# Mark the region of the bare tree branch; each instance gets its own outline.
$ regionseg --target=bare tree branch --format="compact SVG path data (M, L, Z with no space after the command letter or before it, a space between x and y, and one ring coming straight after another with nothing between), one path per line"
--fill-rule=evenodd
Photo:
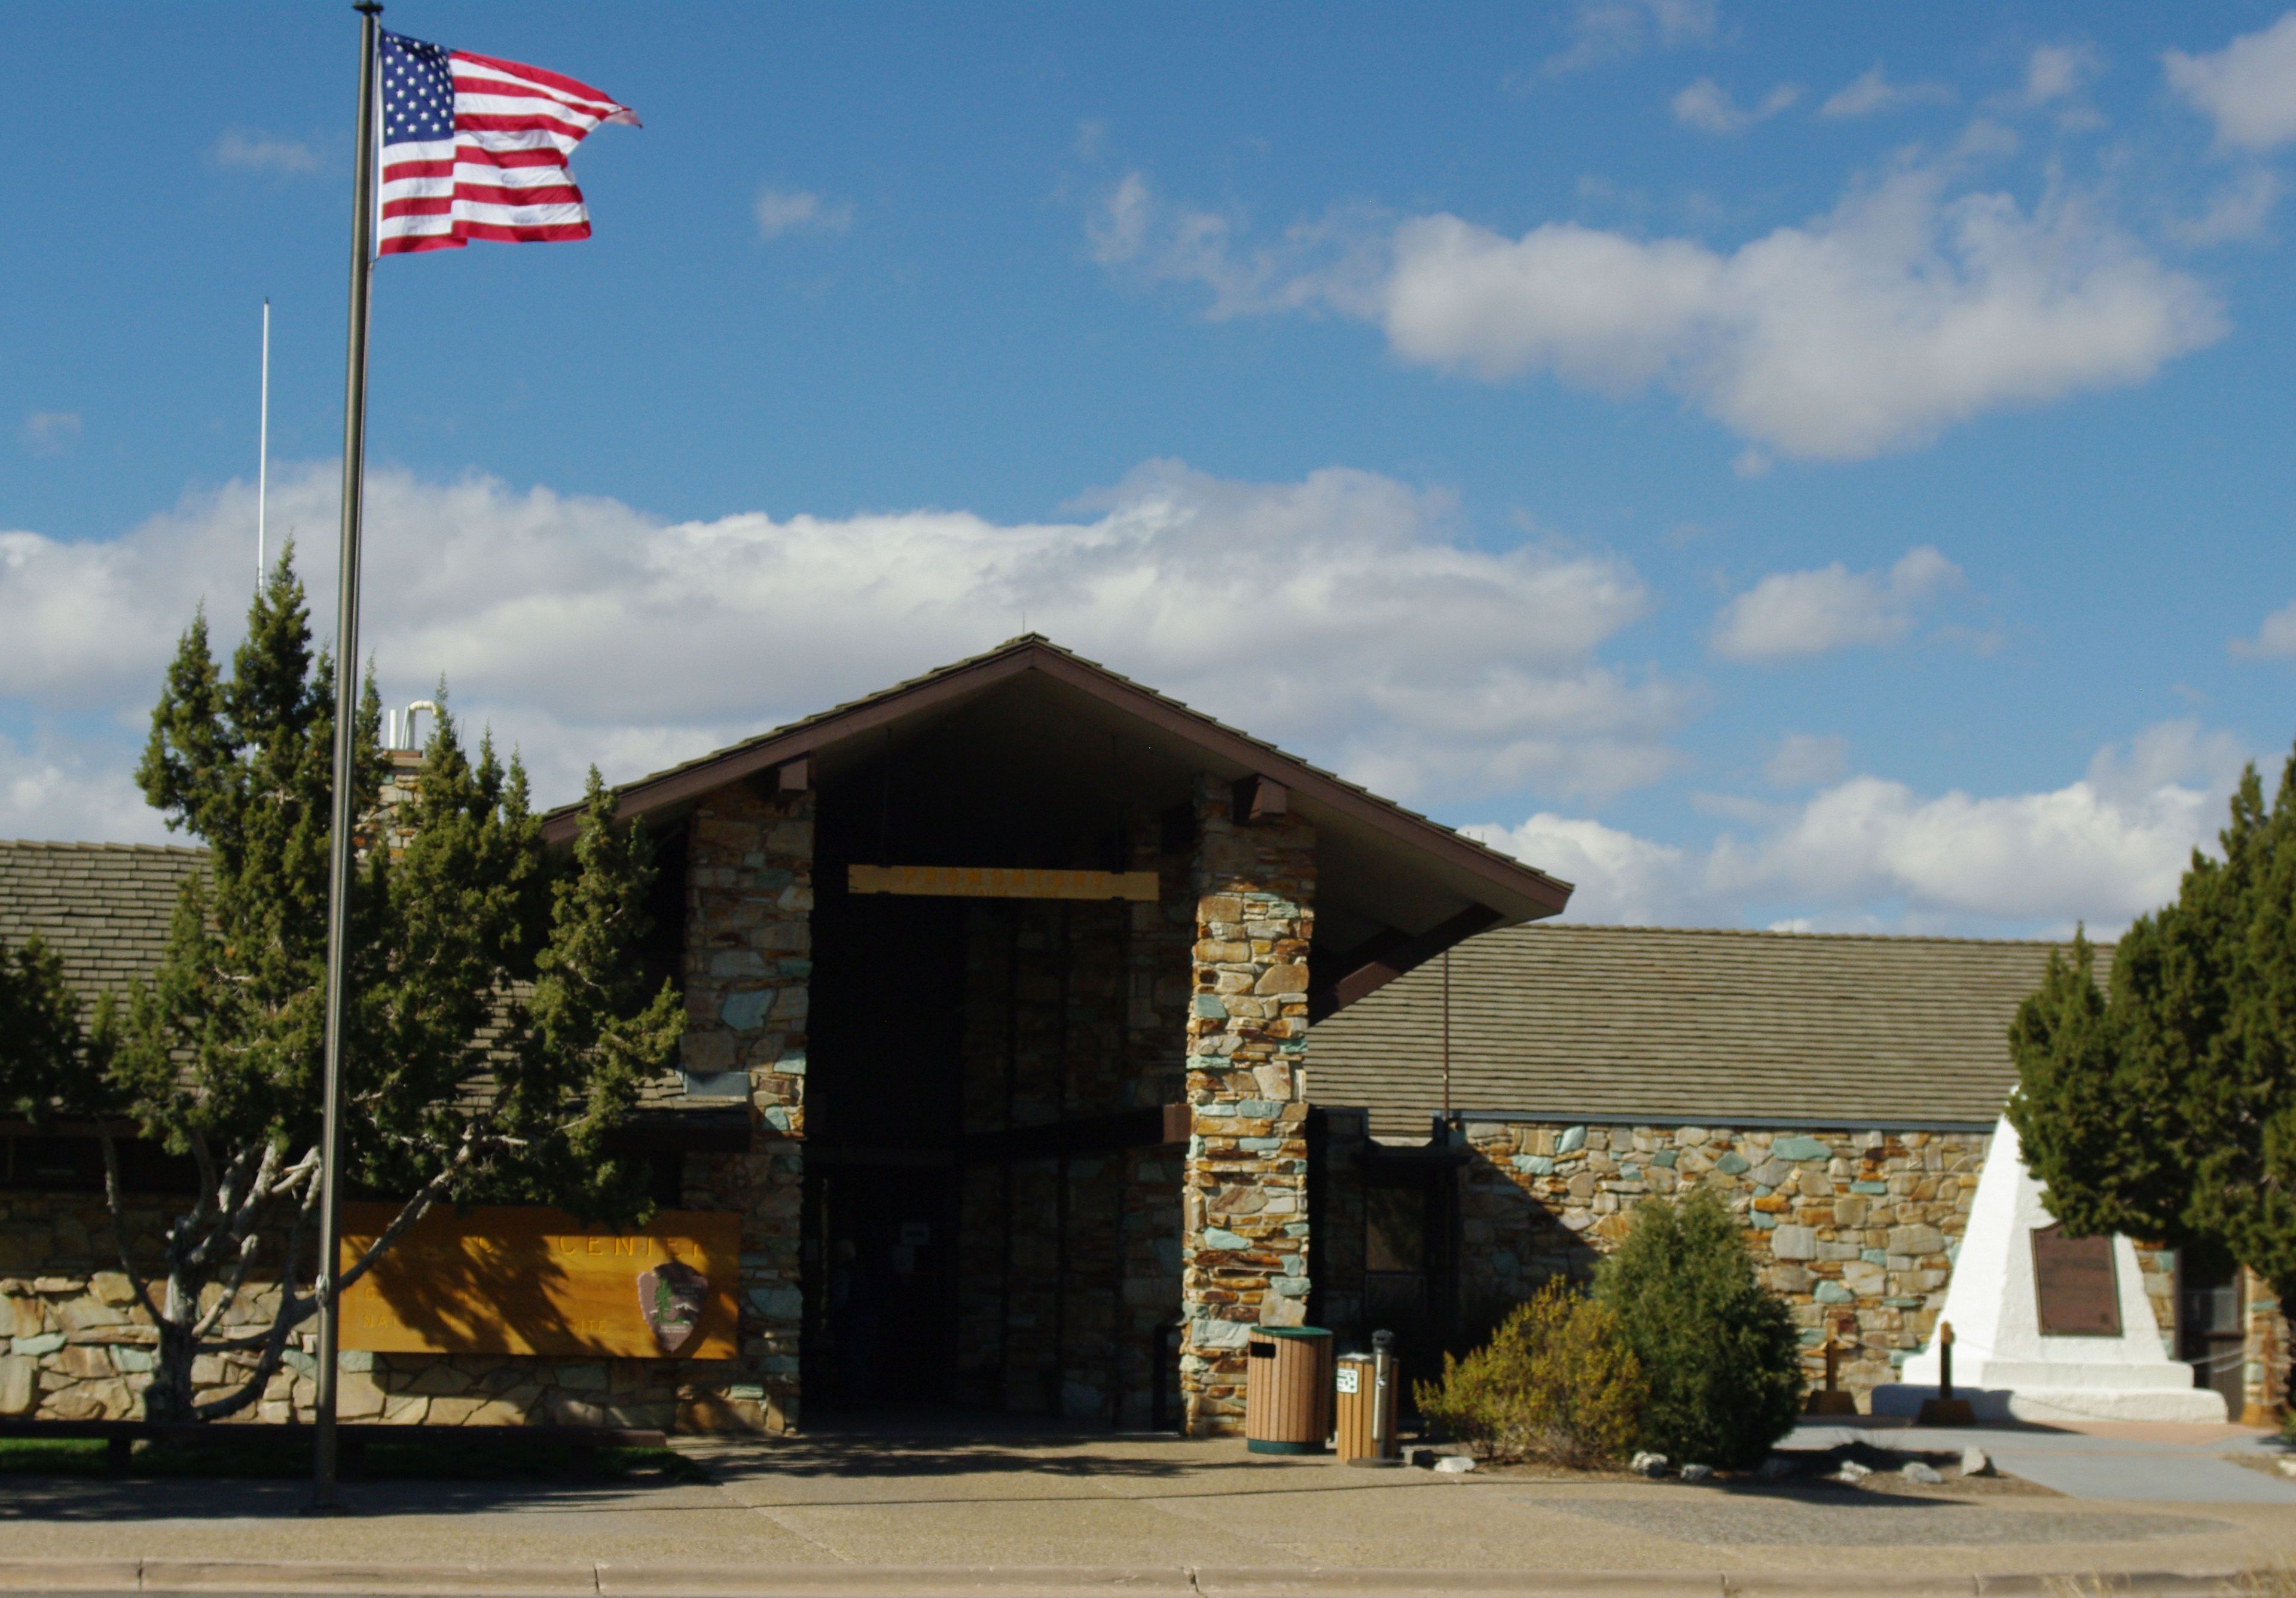
M99 1133L104 1163L106 1202L111 1240L119 1259L137 1302L156 1323L160 1317L150 1292L149 1282L134 1264L126 1238L124 1217L124 1193L115 1136L106 1124Z

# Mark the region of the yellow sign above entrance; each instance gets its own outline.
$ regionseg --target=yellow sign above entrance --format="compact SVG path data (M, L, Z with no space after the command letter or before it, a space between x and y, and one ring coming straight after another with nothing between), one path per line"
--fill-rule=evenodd
M662 1212L648 1226L628 1232L586 1226L564 1212L541 1208L476 1208L459 1213L443 1207L429 1213L344 1294L342 1348L385 1353L465 1353L729 1359L736 1356L740 1219L729 1212ZM345 1203L340 1267L348 1269L398 1211L391 1203Z
M1152 871L1118 873L1087 870L912 865L882 866L855 865L849 867L849 891L857 894L890 894L915 896L1157 902L1160 891L1157 873Z

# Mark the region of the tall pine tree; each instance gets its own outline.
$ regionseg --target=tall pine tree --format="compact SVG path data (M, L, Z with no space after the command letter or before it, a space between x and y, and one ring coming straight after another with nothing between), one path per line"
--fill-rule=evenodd
M150 802L209 848L209 872L186 882L158 971L90 1041L62 1040L94 1069L0 1064L0 1100L128 1125L195 1164L199 1192L168 1220L156 1272L124 1244L115 1136L103 1139L120 1263L158 1331L157 1365L144 1404L151 1418L217 1420L258 1400L318 1303L313 1222L317 1203L332 739L332 663L313 644L291 549L266 578L226 678L215 665L204 615L195 617L167 675L138 778ZM398 1201L398 1217L341 1278L349 1286L435 1203L493 1201L560 1204L587 1217L636 1219L647 1209L640 1175L605 1154L603 1141L674 1045L684 1020L673 988L647 992L638 973L652 865L643 833L614 827L612 805L594 769L570 859L546 854L521 770L483 741L472 760L451 717L438 717L412 799L380 828L379 701L370 679L357 714L357 813L371 819L352 897L344 1062L345 1184ZM194 1389L193 1360L221 1354L237 1383L205 1398ZM47 1015L58 1002L40 987L28 1004Z
M2127 1232L2178 1244L2218 1246L2264 1279L2284 1307L2296 1307L2296 756L2290 758L2269 810L2253 766L2233 796L2219 861L2195 851L2176 901L2136 922L2117 945L2109 991L2098 991L2088 943L2077 937L2070 958L2054 956L2040 989L2022 1004L2010 1036L2021 1084L2007 1110L2052 1214L2078 1233Z

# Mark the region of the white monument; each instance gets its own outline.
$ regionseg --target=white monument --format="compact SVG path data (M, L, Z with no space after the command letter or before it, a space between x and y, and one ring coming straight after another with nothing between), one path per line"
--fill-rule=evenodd
M2043 1186L2025 1169L2016 1133L2005 1118L1997 1127L1939 1319L1953 1327L1952 1379L1955 1397L1969 1400L1979 1420L2226 1422L2222 1395L2195 1385L2193 1366L2168 1358L2129 1239L2066 1239L2042 1202ZM1875 1389L1871 1405L1874 1414L1912 1414L1939 1392L1939 1345L1934 1334L1929 1346L1905 1363L1902 1382Z

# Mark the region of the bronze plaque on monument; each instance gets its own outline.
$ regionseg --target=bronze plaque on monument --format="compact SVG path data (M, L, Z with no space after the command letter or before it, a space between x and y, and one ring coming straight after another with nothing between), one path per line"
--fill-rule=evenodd
M2030 1231L2039 1329L2043 1335L2120 1337L2121 1330L2112 1237L2106 1235L2077 1238L2067 1235L2058 1224Z
M442 1205L426 1215L343 1296L342 1348L381 1352L472 1353L729 1359L736 1356L740 1217L731 1213L662 1211L644 1229L590 1227L559 1211L536 1208L477 1208L459 1212ZM397 1213L396 1204L345 1203L341 1263L347 1268Z

